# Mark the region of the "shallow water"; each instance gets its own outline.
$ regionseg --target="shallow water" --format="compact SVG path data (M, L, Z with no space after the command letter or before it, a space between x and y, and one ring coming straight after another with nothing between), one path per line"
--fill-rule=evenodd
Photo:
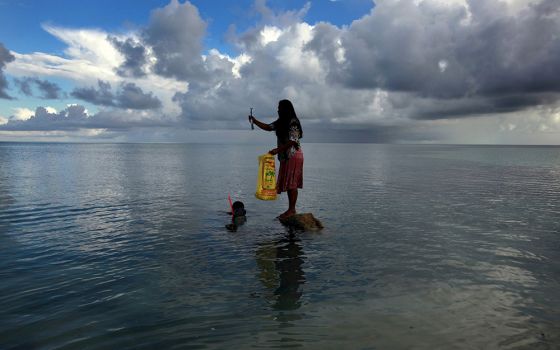
M560 147L516 147L305 144L304 190L300 192L299 211L312 212L327 226L321 234L289 232L273 218L288 207L285 195L273 202L254 199L258 155L269 149L269 145L38 144L0 143L0 348L43 349L261 348L294 347L321 349L558 349L560 340ZM245 201L249 221L235 233L225 231L228 192L236 200Z

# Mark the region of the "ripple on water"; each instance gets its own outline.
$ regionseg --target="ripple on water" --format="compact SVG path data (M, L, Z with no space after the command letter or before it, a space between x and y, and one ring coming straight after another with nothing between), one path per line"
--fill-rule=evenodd
M315 348L555 348L559 343L560 323L557 238L560 188L557 150L531 149L512 153L506 149L433 146L343 145L306 145L306 184L298 203L302 211L311 211L327 225L321 234L291 233L272 218L288 206L285 196L272 203L253 199L255 169L254 146L176 145L46 145L50 161L42 161L42 153L29 146L0 147L0 203L0 348L207 348L292 347ZM226 232L227 192L246 203L249 221L235 233ZM548 164L542 154L553 155Z

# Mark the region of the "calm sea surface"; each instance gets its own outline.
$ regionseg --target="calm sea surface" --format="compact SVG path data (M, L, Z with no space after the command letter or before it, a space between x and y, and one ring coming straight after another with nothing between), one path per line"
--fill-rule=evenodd
M560 147L519 147L305 144L304 188L300 193L298 211L314 213L326 226L322 233L291 233L274 218L288 207L286 195L271 203L254 198L258 157L273 145L93 144L36 144L0 143L0 349L230 349L299 347L307 349L560 349ZM234 200L245 201L249 221L235 233L226 231L229 192Z

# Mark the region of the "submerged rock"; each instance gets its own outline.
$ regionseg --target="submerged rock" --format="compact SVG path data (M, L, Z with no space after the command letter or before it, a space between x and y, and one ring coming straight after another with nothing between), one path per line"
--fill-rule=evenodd
M296 214L286 218L279 219L281 223L287 226L292 227L296 229L307 231L318 231L323 229L323 225L318 219L314 217L312 213L303 213L301 214Z

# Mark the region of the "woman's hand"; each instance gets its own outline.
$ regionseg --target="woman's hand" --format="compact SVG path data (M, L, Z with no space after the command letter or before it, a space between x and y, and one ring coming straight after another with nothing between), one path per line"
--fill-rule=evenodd
M267 131L273 131L273 128L268 124L263 123L258 120L253 116L249 115L248 117L249 121L253 123L259 127L261 129Z

